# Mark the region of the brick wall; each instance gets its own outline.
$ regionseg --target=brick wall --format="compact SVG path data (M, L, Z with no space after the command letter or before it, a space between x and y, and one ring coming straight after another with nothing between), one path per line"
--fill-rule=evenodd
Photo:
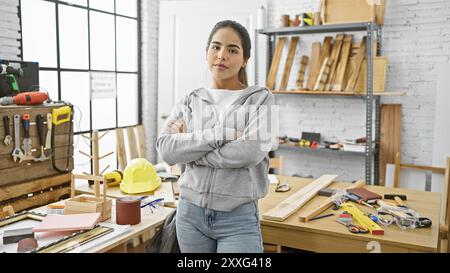
M13 60L20 60L20 42L16 39L20 39L20 23L18 13L18 0L0 0L0 59Z
M383 54L389 57L389 66L387 90L398 91L407 91L405 96L394 98L383 98L381 103L403 103L402 151L403 161L415 164L432 164L432 147L436 85L436 64L450 61L450 0L388 0L383 35ZM327 139L355 138L365 135L364 119L365 113L365 103L359 99L350 99L295 96L276 96L281 107L281 135L300 136L301 131L311 131L320 132ZM147 39L143 43L144 57L143 61L144 91L144 121L146 125L150 157L155 160L154 143L156 136L157 64L158 0L144 1L143 16L144 20L143 37ZM285 174L289 175L296 174L304 176L312 175L316 177L324 173L337 173L342 180L355 180L364 177L364 157L356 155L344 155L340 154L303 152L282 149L277 152L285 157ZM317 9L319 0L268 0L268 26L273 27L278 25L281 14L295 14ZM299 57L303 54L310 55L310 46L312 41L322 41L323 36L317 35L301 36L288 88L295 87L294 74L298 70ZM285 54L280 65L284 67Z

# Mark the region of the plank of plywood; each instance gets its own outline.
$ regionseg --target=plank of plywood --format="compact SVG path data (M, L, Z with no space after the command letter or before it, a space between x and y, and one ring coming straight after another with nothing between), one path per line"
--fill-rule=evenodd
M312 44L311 57L311 64L309 68L307 84L307 88L308 90L312 90L316 81L314 81L315 77L320 70L320 66L319 62L320 58L321 44L318 42Z
M339 34L338 36L337 34L336 42L334 46L331 54L332 66L331 66L329 75L325 89L325 91L331 91L332 87L332 83L335 77L336 73L335 74L337 67L339 58L341 51L344 38L345 34Z
M127 164L127 160L126 153L124 137L123 129L121 128L119 128L115 130L116 134L116 147L117 145L116 151L117 149L118 166L119 170L124 170Z
M332 91L343 91L344 89L344 76L347 68L349 56L351 51L353 35L345 35L345 36L342 47L340 56L339 61L335 75L336 75L333 81L332 86Z
M318 193L322 189L326 187L332 183L337 176L338 175L324 175L319 178L292 195L283 201L278 205L261 216L267 220L279 221L283 221L298 210Z
M291 70L293 62L295 56L295 52L298 44L299 38L300 37L292 37L290 43L287 57L283 74L279 90L286 90Z
M129 127L125 130L127 131L127 136L128 144L130 155L130 160L134 159L139 157L136 140L135 134L134 127Z
M328 36L324 38L324 40L323 44L321 48L319 60L319 66L317 70L317 74L314 75L314 80L313 78L314 86L317 82L317 80L320 74L320 71L322 67L323 69L323 65L326 58L329 58L331 49L332 47L332 43L333 37L329 36Z
M332 207L334 204L331 198L328 198L325 200L317 206L309 208L308 210L302 211L300 213L299 217L300 221L305 222L307 222L312 218L322 213L326 210ZM366 183L364 183L366 182L361 180L356 182L345 188L345 190L359 188L363 187Z
M47 215L42 222L40 222L37 226L33 228L33 232L47 232L70 231L85 230L92 229L100 220L101 213L81 213L83 214L61 215Z
M381 93L385 91L385 87L387 75L388 64L388 60L386 56L373 57L373 92ZM366 92L367 88L367 61L364 59L363 63L358 80L356 85L355 92Z
M139 142L139 157L142 158L147 158L147 148L145 135L144 126L142 125L138 125L140 126L136 126L138 142Z
M355 91L356 85L360 72L364 60L366 55L366 36L364 36L361 42L360 47L360 48L356 57L354 66L349 80L346 88L345 91L350 92Z
M401 132L402 128L401 124L402 108L401 104L383 104L381 108L380 149L380 185L384 187L386 180L386 170L387 164L395 164L395 157L397 153L401 151Z
M275 82L282 53L285 44L287 39L286 37L280 37L277 42L276 48L274 54L271 65L266 85L269 90L273 90L275 87Z
M316 85L314 87L314 91L324 91L325 89L325 85L328 78L331 66L333 62L330 58L326 58L322 66L321 70L317 79Z
M296 85L297 89L298 89L302 90L304 87L305 74L309 61L309 57L304 55L301 58L300 65L297 78Z
M374 3L369 3L369 1L361 0L324 0L323 5L323 25L332 24L342 24L346 23L367 22L375 22L377 15L377 11L379 12L384 11L381 9L377 10L375 3L377 1L371 1Z

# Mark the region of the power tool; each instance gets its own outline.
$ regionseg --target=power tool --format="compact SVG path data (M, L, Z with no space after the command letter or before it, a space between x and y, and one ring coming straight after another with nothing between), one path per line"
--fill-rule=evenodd
M9 66L4 64L0 64L0 89L2 92L0 93L0 97L7 96L11 96L19 93L20 91L18 82L16 78L17 77L23 77L23 70L20 68L17 69L11 66Z
M17 105L36 105L41 104L49 99L49 95L47 93L41 92L26 92L24 93L20 93L17 95L13 97L6 97L0 98L0 105L5 105L3 106L16 104Z

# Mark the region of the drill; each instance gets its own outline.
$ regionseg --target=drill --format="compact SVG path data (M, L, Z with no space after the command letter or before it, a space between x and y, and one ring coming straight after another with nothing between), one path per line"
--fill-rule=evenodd
M0 64L0 75L5 75L5 77L10 89L11 90L16 93L20 92L18 83L16 79L16 77L23 77L23 70L20 68L17 69L11 66L8 66L4 64Z

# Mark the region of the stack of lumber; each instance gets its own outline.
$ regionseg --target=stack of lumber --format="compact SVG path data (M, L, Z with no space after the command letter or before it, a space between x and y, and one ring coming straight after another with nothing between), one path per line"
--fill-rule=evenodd
M353 39L353 35L342 34L338 34L335 39L329 35L324 38L323 43L317 42L313 43L310 57L303 55L300 57L299 68L296 81L296 90L305 91L362 92L366 92L366 73L367 69L366 54L366 37L363 37L360 42L354 43ZM292 37L290 43L281 82L277 90L276 87L276 77L283 49L287 42L287 37L280 37L278 41L267 81L267 87L272 90L286 91L296 49L299 42L298 37ZM383 57L374 57L374 92L384 92L387 67L387 58Z

